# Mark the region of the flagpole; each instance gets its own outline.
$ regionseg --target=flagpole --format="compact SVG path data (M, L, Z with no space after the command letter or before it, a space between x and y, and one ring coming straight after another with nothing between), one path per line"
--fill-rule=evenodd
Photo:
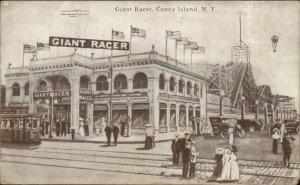
M132 25L130 25L130 46L129 55L131 55L132 45Z
M36 47L37 47L36 50L36 60L38 60L38 41Z
M167 31L166 29L165 42L165 54L167 58L168 56L168 52L167 54L168 50L167 48L168 46L168 40Z
M193 50L191 48L191 66L190 67L192 72L192 52Z
M110 105L110 110L109 115L110 113L109 120L110 126L112 123L112 96L113 90L112 92L113 82L113 68L112 61L113 51L111 47L111 51L110 64L110 78L111 76L110 85L110 103L109 101ZM113 45L113 30L112 28L111 39Z
M24 58L24 42L23 44L23 59L22 57L23 63L23 69L25 67Z
M177 65L177 39L175 39L175 59Z

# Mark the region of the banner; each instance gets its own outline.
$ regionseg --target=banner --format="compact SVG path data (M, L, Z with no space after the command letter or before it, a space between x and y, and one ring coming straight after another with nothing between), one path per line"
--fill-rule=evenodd
M112 30L112 37L116 39L125 39L125 36L123 32L119 31Z
M77 38L72 38L60 37L50 36L49 39L49 44L50 46L63 47L85 48L96 49L118 50L129 50L129 42L118 41L104 40L85 39Z
M50 50L50 47L48 43L45 43L37 42L37 51L46 51Z
M23 53L36 53L36 47L34 45L24 44L23 47Z
M134 27L131 27L131 32L132 36L143 38L146 38L146 31L143 29L138 28Z

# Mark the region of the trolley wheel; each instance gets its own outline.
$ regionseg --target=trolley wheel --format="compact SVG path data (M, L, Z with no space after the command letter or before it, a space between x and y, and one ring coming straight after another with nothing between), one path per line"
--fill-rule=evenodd
M245 137L245 131L242 129L238 131L238 136L242 138Z
M224 139L229 137L228 131L227 130L223 130L221 133L221 138Z
M249 132L254 132L255 130L255 126L251 125L253 126L250 126L249 130L251 131Z

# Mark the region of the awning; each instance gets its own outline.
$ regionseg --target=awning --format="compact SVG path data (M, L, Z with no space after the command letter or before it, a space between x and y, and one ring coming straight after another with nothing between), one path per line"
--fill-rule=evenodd
M132 109L138 110L138 109L142 110L147 109L149 109L149 104L143 103L137 103L139 104L134 104L132 105Z

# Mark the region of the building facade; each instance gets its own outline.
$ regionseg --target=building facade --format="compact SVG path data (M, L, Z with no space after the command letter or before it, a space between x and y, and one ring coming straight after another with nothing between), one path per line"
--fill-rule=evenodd
M166 57L153 50L147 53L98 58L82 56L75 54L68 56L36 60L32 60L29 66L17 68L8 68L5 76L7 81L6 96L6 106L28 109L29 113L41 114L45 119L52 120L57 120L66 119L70 121L72 129L78 129L79 119L81 118L89 120L89 129L94 132L99 119L116 122L122 119L127 119L129 124L129 134L144 132L144 124L150 124L154 126L156 133L161 133L183 131L189 129L190 123L192 117L198 118L206 120L206 91L208 80L207 78L191 71L187 70L185 65L168 57Z

